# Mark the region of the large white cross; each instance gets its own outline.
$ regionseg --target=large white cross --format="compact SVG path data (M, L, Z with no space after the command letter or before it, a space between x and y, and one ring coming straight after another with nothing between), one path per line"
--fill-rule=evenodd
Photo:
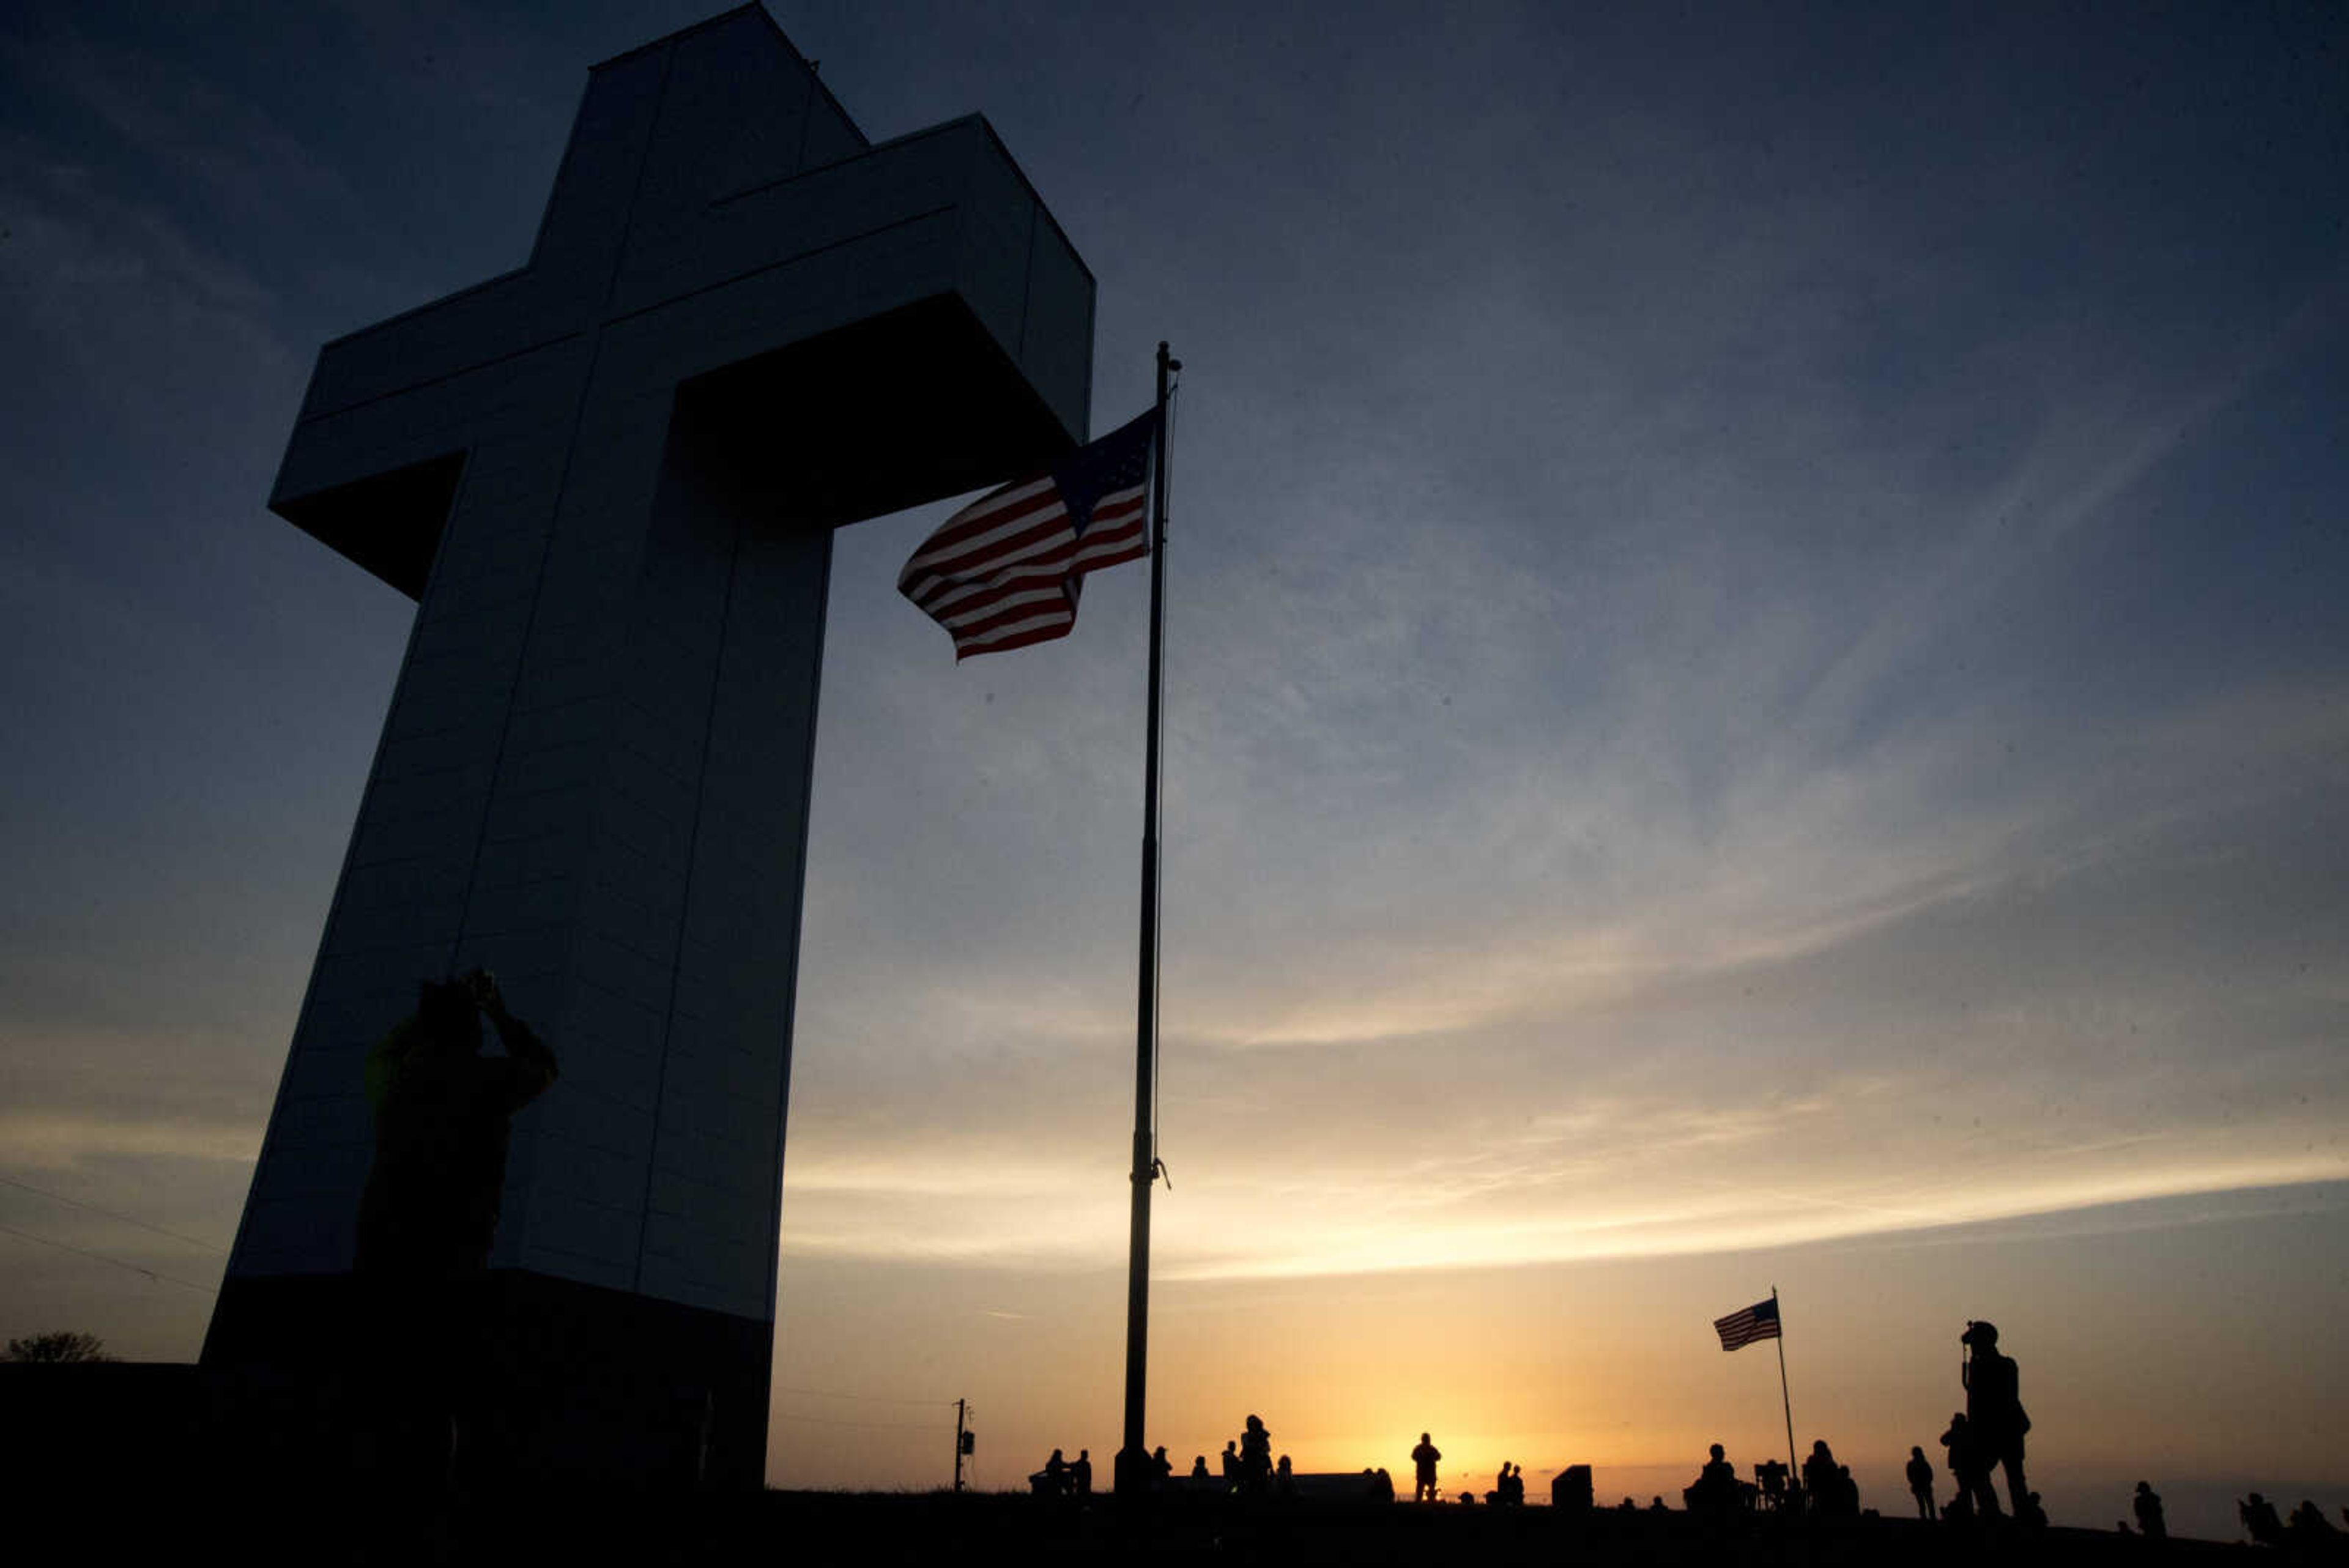
M561 1083L516 1121L493 1270L507 1463L572 1471L679 1464L680 1441L716 1479L756 1486L763 1467L785 1108L831 527L999 481L1085 435L1094 306L1092 278L987 123L972 117L872 147L755 5L595 67L529 265L322 348L271 506L419 604L204 1354L214 1367L326 1366L343 1354L355 1220L373 1137L361 1072L368 1049L414 1005L419 980L485 966L560 1057Z

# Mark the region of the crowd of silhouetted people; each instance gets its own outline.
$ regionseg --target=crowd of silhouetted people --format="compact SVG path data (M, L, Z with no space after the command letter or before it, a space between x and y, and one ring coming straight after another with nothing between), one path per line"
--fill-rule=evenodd
M1289 1455L1274 1453L1271 1435L1260 1416L1249 1414L1239 1435L1226 1442L1215 1468L1205 1455L1195 1455L1187 1475L1179 1480L1163 1445L1141 1461L1141 1479L1150 1491L1293 1500L1298 1494L1298 1481ZM1092 1494L1090 1450L1081 1450L1076 1461L1066 1460L1063 1449L1054 1449L1042 1468L1028 1476L1030 1492L1040 1497L1081 1499ZM1424 1431L1410 1455L1414 1469L1414 1501L1443 1501L1436 1469L1442 1455ZM1366 1467L1361 1472L1359 1489L1347 1489L1357 1501L1392 1502L1396 1496L1392 1477L1385 1467ZM1500 1506L1519 1506L1526 1501L1523 1469L1506 1461L1486 1502ZM1461 1501L1474 1502L1473 1494L1463 1492Z
M2255 1490L2238 1502L2238 1516L2247 1537L2256 1545L2289 1550L2298 1556L2336 1553L2344 1544L2343 1532L2333 1524L2313 1500L2302 1500L2288 1517L2281 1516L2274 1503ZM2349 1523L2349 1505L2342 1510L2344 1523ZM2158 1502L2157 1498L2155 1514L2158 1521Z
M1029 1477L1031 1491L1037 1495L1083 1498L1091 1495L1092 1469L1089 1449L1081 1449L1076 1461L1065 1461L1062 1450L1055 1448L1042 1469Z
M1968 1401L1940 1438L1956 1493L1945 1506L1937 1501L1935 1469L1920 1444L1912 1447L1903 1473L1920 1519L1964 1521L1998 1517L2002 1511L1992 1478L2002 1469L2014 1520L2028 1526L2045 1523L2037 1494L2027 1490L2023 1470L2024 1437L2031 1425L2020 1400L2017 1364L1997 1349L1998 1330L1987 1321L1970 1322L1960 1340L1967 1354L1961 1378ZM1691 1512L1716 1518L1744 1512L1795 1513L1820 1519L1861 1518L1860 1492L1848 1466L1838 1461L1826 1439L1818 1439L1794 1475L1775 1459L1755 1465L1754 1481L1741 1480L1720 1444L1714 1444L1697 1479L1682 1491L1684 1505Z
M1999 1330L1988 1321L1973 1321L1960 1337L1966 1355L1960 1377L1967 1399L1939 1439L1952 1490L1945 1501L1939 1494L1937 1469L1921 1444L1911 1447L1902 1473L1920 1520L1963 1527L2042 1529L2047 1522L2038 1492L2029 1490L2024 1469L2025 1438L2032 1425L2021 1401L2018 1365L1999 1348ZM1686 1512L1714 1522L1759 1513L1830 1521L1863 1518L1859 1487L1824 1438L1816 1440L1796 1470L1775 1458L1754 1464L1753 1480L1743 1480L1719 1442L1682 1495ZM1179 1483L1163 1446L1143 1460L1143 1476L1152 1490L1238 1498L1295 1499L1299 1486L1288 1455L1275 1457L1270 1431L1253 1413L1214 1466L1201 1454ZM2307 1553L2338 1548L2345 1538L2312 1501L2304 1501L2287 1517L2255 1491L2238 1504L2244 1532L2254 1543ZM1070 1462L1055 1449L1044 1468L1029 1478L1038 1495L1082 1498L1092 1491L1089 1452ZM1396 1501L1395 1483L1385 1467L1367 1467L1355 1488L1340 1477L1310 1477L1318 1495L1385 1503ZM1439 1472L1442 1452L1424 1430L1410 1452L1415 1503L1446 1504ZM2168 1536L2162 1500L2147 1481L2138 1480L2130 1505L2135 1522L2116 1521L2118 1532L2158 1542ZM1484 1502L1493 1508L1522 1507L1526 1498L1523 1468L1506 1460ZM1588 1468L1575 1466L1558 1480L1552 1501L1572 1510L1591 1507ZM1625 1496L1619 1512L1670 1513L1659 1495L1644 1508ZM1476 1494L1463 1490L1456 1503L1474 1506Z
M1288 1455L1273 1455L1270 1434L1260 1417L1250 1413L1239 1436L1226 1444L1217 1469L1211 1469L1206 1455L1195 1455L1188 1473L1179 1483L1164 1446L1156 1447L1141 1463L1141 1477L1153 1491L1184 1491L1257 1497L1295 1495L1295 1477ZM1062 1449L1054 1449L1043 1468L1028 1477L1031 1492L1039 1496L1082 1498L1091 1493L1092 1469L1089 1450L1081 1450L1077 1461L1065 1461Z

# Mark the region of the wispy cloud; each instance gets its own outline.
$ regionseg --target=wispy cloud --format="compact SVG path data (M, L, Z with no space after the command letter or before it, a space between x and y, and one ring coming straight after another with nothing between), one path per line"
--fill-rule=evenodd
M258 1122L208 1122L184 1116L109 1117L85 1114L12 1111L0 1113L0 1165L47 1170L67 1169L87 1161L117 1158L158 1158L206 1161L249 1168L260 1149L262 1127Z

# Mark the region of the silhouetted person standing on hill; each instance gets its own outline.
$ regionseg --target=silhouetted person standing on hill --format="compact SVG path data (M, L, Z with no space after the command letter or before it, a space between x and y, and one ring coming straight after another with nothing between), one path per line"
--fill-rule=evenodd
M1431 1434L1424 1431L1411 1455L1415 1466L1414 1502L1441 1501L1437 1486L1437 1465L1442 1456L1433 1444Z
M1801 1474L1809 1512L1819 1517L1832 1516L1837 1511L1838 1493L1836 1459L1825 1439L1816 1439L1811 1451L1804 1459Z
M1243 1490L1252 1495L1261 1494L1269 1489L1272 1468L1272 1454L1268 1430L1258 1416L1251 1413L1246 1419L1239 1449Z
M1089 1449L1081 1449L1080 1455L1069 1467L1070 1482L1074 1494L1080 1498L1089 1497L1092 1491L1092 1471Z
M1947 1517L1956 1520L1997 1516L2001 1509L1973 1439L1966 1415L1962 1411L1953 1413L1950 1425L1939 1440L1948 1452L1947 1464L1956 1480L1957 1490Z
M1739 1499L1739 1486L1733 1467L1726 1459L1723 1446L1715 1442L1710 1446L1708 1461L1702 1466L1699 1477L1683 1493L1684 1505L1692 1512L1703 1514L1727 1514L1736 1508Z
M417 1012L378 1043L365 1063L364 1086L376 1116L375 1153L358 1210L354 1270L367 1317L357 1351L374 1380L375 1469L393 1485L438 1489L447 1484L455 1439L455 1414L464 1384L477 1372L481 1290L498 1224L512 1116L547 1089L558 1075L554 1057L535 1033L509 1012L492 977L477 970L455 981L422 982ZM505 1055L481 1054L482 1016L495 1027Z
M1931 1521L1938 1517L1934 1495L1934 1474L1932 1467L1922 1452L1921 1446L1912 1446L1911 1456L1906 1468L1906 1479L1918 1506L1920 1518Z
M1242 1462L1237 1449L1237 1439L1228 1440L1220 1459L1221 1477L1225 1491L1228 1494L1241 1490L1243 1469Z
M2274 1506L2259 1492L2253 1490L2246 1500L2239 1501L2239 1517L2246 1532L2256 1544L2281 1546L2284 1540L2282 1523Z
M2133 1502L2133 1510L2140 1532L2148 1540L2166 1540L2166 1521L2162 1501L2158 1494L2153 1491L2148 1482L2141 1480L2137 1483Z
M2286 1521L2284 1531L2287 1539L2292 1544L2312 1553L2330 1548L2338 1533L2313 1500L2303 1499Z
M1987 1492L1987 1474L1993 1466L2003 1466L2010 1506L2020 1521L2033 1522L2024 1475L2024 1438L2031 1426L2019 1397L2018 1364L1997 1349L1999 1330L1988 1321L1974 1321L1969 1324L1961 1343L1972 1353L1961 1370L1967 1395L1968 1428Z

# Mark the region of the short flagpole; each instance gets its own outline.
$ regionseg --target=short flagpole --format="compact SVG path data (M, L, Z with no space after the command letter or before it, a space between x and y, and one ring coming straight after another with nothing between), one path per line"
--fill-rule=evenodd
M1128 1316L1123 1438L1113 1481L1120 1497L1139 1499L1154 1484L1145 1437L1151 1194L1158 1171L1154 1110L1157 1012L1159 883L1159 817L1164 624L1163 601L1169 447L1167 416L1172 372L1181 369L1162 340L1156 354L1156 442L1151 490L1151 582L1145 775L1145 818L1142 860L1134 1127L1132 1157Z
M1788 1392L1784 1351L1785 1339L1783 1312L1781 1307L1777 1313L1779 1332L1776 1337L1778 1358L1782 1385L1782 1402L1789 1447L1790 1481L1799 1480L1800 1471L1795 1454L1795 1446L1791 1419L1791 1405ZM1774 1283L1772 1290L1774 1308L1778 1307L1778 1291Z

